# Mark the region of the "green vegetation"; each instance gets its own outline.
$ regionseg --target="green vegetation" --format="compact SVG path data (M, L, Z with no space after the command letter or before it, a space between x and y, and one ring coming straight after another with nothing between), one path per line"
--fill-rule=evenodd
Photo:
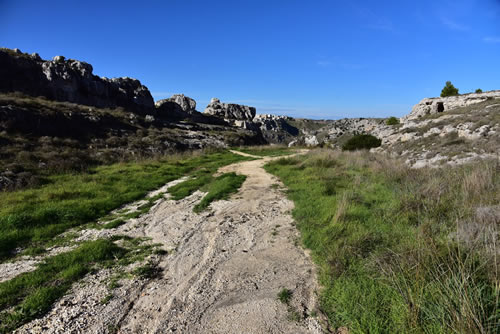
M124 224L125 224L126 221L122 219L117 219L103 225L103 228L108 229L112 229L120 226Z
M389 125L395 125L399 124L399 119L393 116L389 117L386 121L386 124Z
M211 202L221 199L226 199L231 194L238 190L246 178L244 175L237 175L234 173L226 173L216 177L212 176L212 171L209 169L201 169L194 177L169 188L169 192L172 196L173 199L178 200L186 197L198 190L208 192L205 196L192 210L196 212L200 212L208 207Z
M257 156L280 156L293 154L297 152L297 151L298 150L289 148L286 146L254 146L256 147L237 148L238 151L249 154Z
M444 88L442 89L440 97L456 96L459 95L459 89L455 88L451 82L452 81L447 81Z
M482 89L479 88L475 90L475 93L482 93L483 92Z
M228 198L231 193L236 193L246 179L246 175L238 175L234 173L226 173L217 177L211 182L202 187L201 190L207 192L207 193L197 205L192 209L196 212L200 212L209 206L211 202L218 200L224 199Z
M11 257L15 248L30 246L43 248L46 243L50 243L54 237L71 228L92 222L124 204L143 198L147 192L155 189L166 183L179 178L187 174L191 174L196 177L210 175L221 166L235 162L249 159L223 150L210 153L176 156L157 161L147 161L123 163L97 167L85 173L67 173L48 177L46 184L36 188L0 193L0 260ZM120 218L124 219L136 217L148 210L152 204L151 200L149 204L135 212L129 213ZM108 224L106 228L116 227L121 221L117 220Z
M342 145L342 150L352 151L357 150L368 149L378 147L381 145L381 140L372 135L364 134L359 134L361 135L356 135L350 138L347 142Z
M291 300L292 296L292 291L288 289L284 288L278 293L278 300L284 304L289 304Z
M47 312L53 303L63 295L71 286L75 282L81 278L97 264L111 263L117 259L122 258L128 251L117 246L111 240L97 240L84 243L74 250L48 258L35 271L22 274L8 281L0 283L0 333L7 333L27 322Z
M484 162L474 165L443 169L411 169L396 161L372 154L315 150L307 155L273 161L265 167L268 171L280 177L289 190L288 194L295 204L293 214L305 246L311 249L313 258L317 265L321 285L320 306L334 328L345 326L353 333L497 333L500 321L498 278L498 242L495 236L498 230L498 204L500 200L500 171L496 162Z

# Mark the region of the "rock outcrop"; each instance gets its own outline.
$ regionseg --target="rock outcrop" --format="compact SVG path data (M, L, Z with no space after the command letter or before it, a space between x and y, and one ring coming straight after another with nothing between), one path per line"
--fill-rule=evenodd
M193 114L196 110L196 101L193 99L182 94L175 94L169 98L160 100L155 103L155 107L160 110L167 112L171 110L171 111L176 112L182 112L188 114Z
M217 98L212 98L210 102L205 109L204 113L210 115L225 119L225 120L230 121L238 120L241 121L252 121L255 116L256 112L256 108L243 105L223 103Z
M156 114L160 117L172 121L188 119L195 117L200 118L198 117L202 115L196 111L196 104L195 100L182 94L174 94L172 97L165 99L160 100L155 103Z
M494 98L500 98L500 90L491 91L480 93L473 93L447 97L426 98L422 100L412 108L412 112L401 119L404 122L422 117L426 115L435 114L457 108L479 103Z
M132 111L145 112L153 109L154 101L148 89L138 80L126 77L109 79L94 75L92 66L88 63L59 56L54 57L51 61L42 60L38 54L27 55L18 50L0 49L0 92L19 92L33 96L43 96L51 100L64 101L103 108L123 107Z
M253 121L258 127L267 141L274 143L286 143L291 141L295 139L300 133L299 129L298 129L289 123L292 119L291 117L274 115L266 114L261 114L254 117Z

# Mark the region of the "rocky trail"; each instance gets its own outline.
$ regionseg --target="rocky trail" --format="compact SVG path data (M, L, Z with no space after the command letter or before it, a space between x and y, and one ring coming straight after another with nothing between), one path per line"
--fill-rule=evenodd
M315 311L316 297L315 271L310 258L298 244L299 236L290 213L294 204L285 197L281 182L261 167L272 158L267 157L256 160L241 162L224 167L219 172L234 172L248 176L239 192L229 199L212 203L209 209L197 215L192 209L205 194L199 191L179 201L161 199L148 213L113 230L88 230L80 232L80 240L123 234L133 237L148 237L168 251L167 255L153 255L150 261L158 268L155 278L124 277L119 279L119 286L111 290L109 286L111 278L117 277L113 269L104 269L88 275L57 303L45 317L32 321L15 332L20 333L282 333L322 333L317 317L310 316ZM278 293L285 288L293 292L288 305L277 300ZM179 182L175 181L166 185L163 190Z

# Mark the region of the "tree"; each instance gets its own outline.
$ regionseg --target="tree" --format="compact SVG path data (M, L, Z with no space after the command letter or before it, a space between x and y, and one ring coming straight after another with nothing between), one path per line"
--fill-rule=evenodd
M482 89L478 88L479 89L476 89L475 93L482 93L483 92Z
M444 88L442 89L441 93L441 97L454 96L459 95L459 89L455 88L451 82L452 81L447 81Z

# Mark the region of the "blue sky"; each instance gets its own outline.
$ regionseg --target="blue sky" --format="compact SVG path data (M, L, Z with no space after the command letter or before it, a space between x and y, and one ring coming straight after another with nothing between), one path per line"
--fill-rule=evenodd
M450 80L464 93L480 88L484 90L500 89L500 0L410 1L334 1L256 0L205 1L181 0L159 1L47 1L0 0L0 46L20 49L25 52L37 52L45 59L58 55L86 61L92 64L96 75L109 77L126 76L137 78L150 89L155 99L165 98L174 93L183 93L196 99L198 110L202 111L212 96L225 101L257 106L257 113L270 113L313 118L372 117L401 116L409 112L412 106L424 97L438 96L446 80Z

